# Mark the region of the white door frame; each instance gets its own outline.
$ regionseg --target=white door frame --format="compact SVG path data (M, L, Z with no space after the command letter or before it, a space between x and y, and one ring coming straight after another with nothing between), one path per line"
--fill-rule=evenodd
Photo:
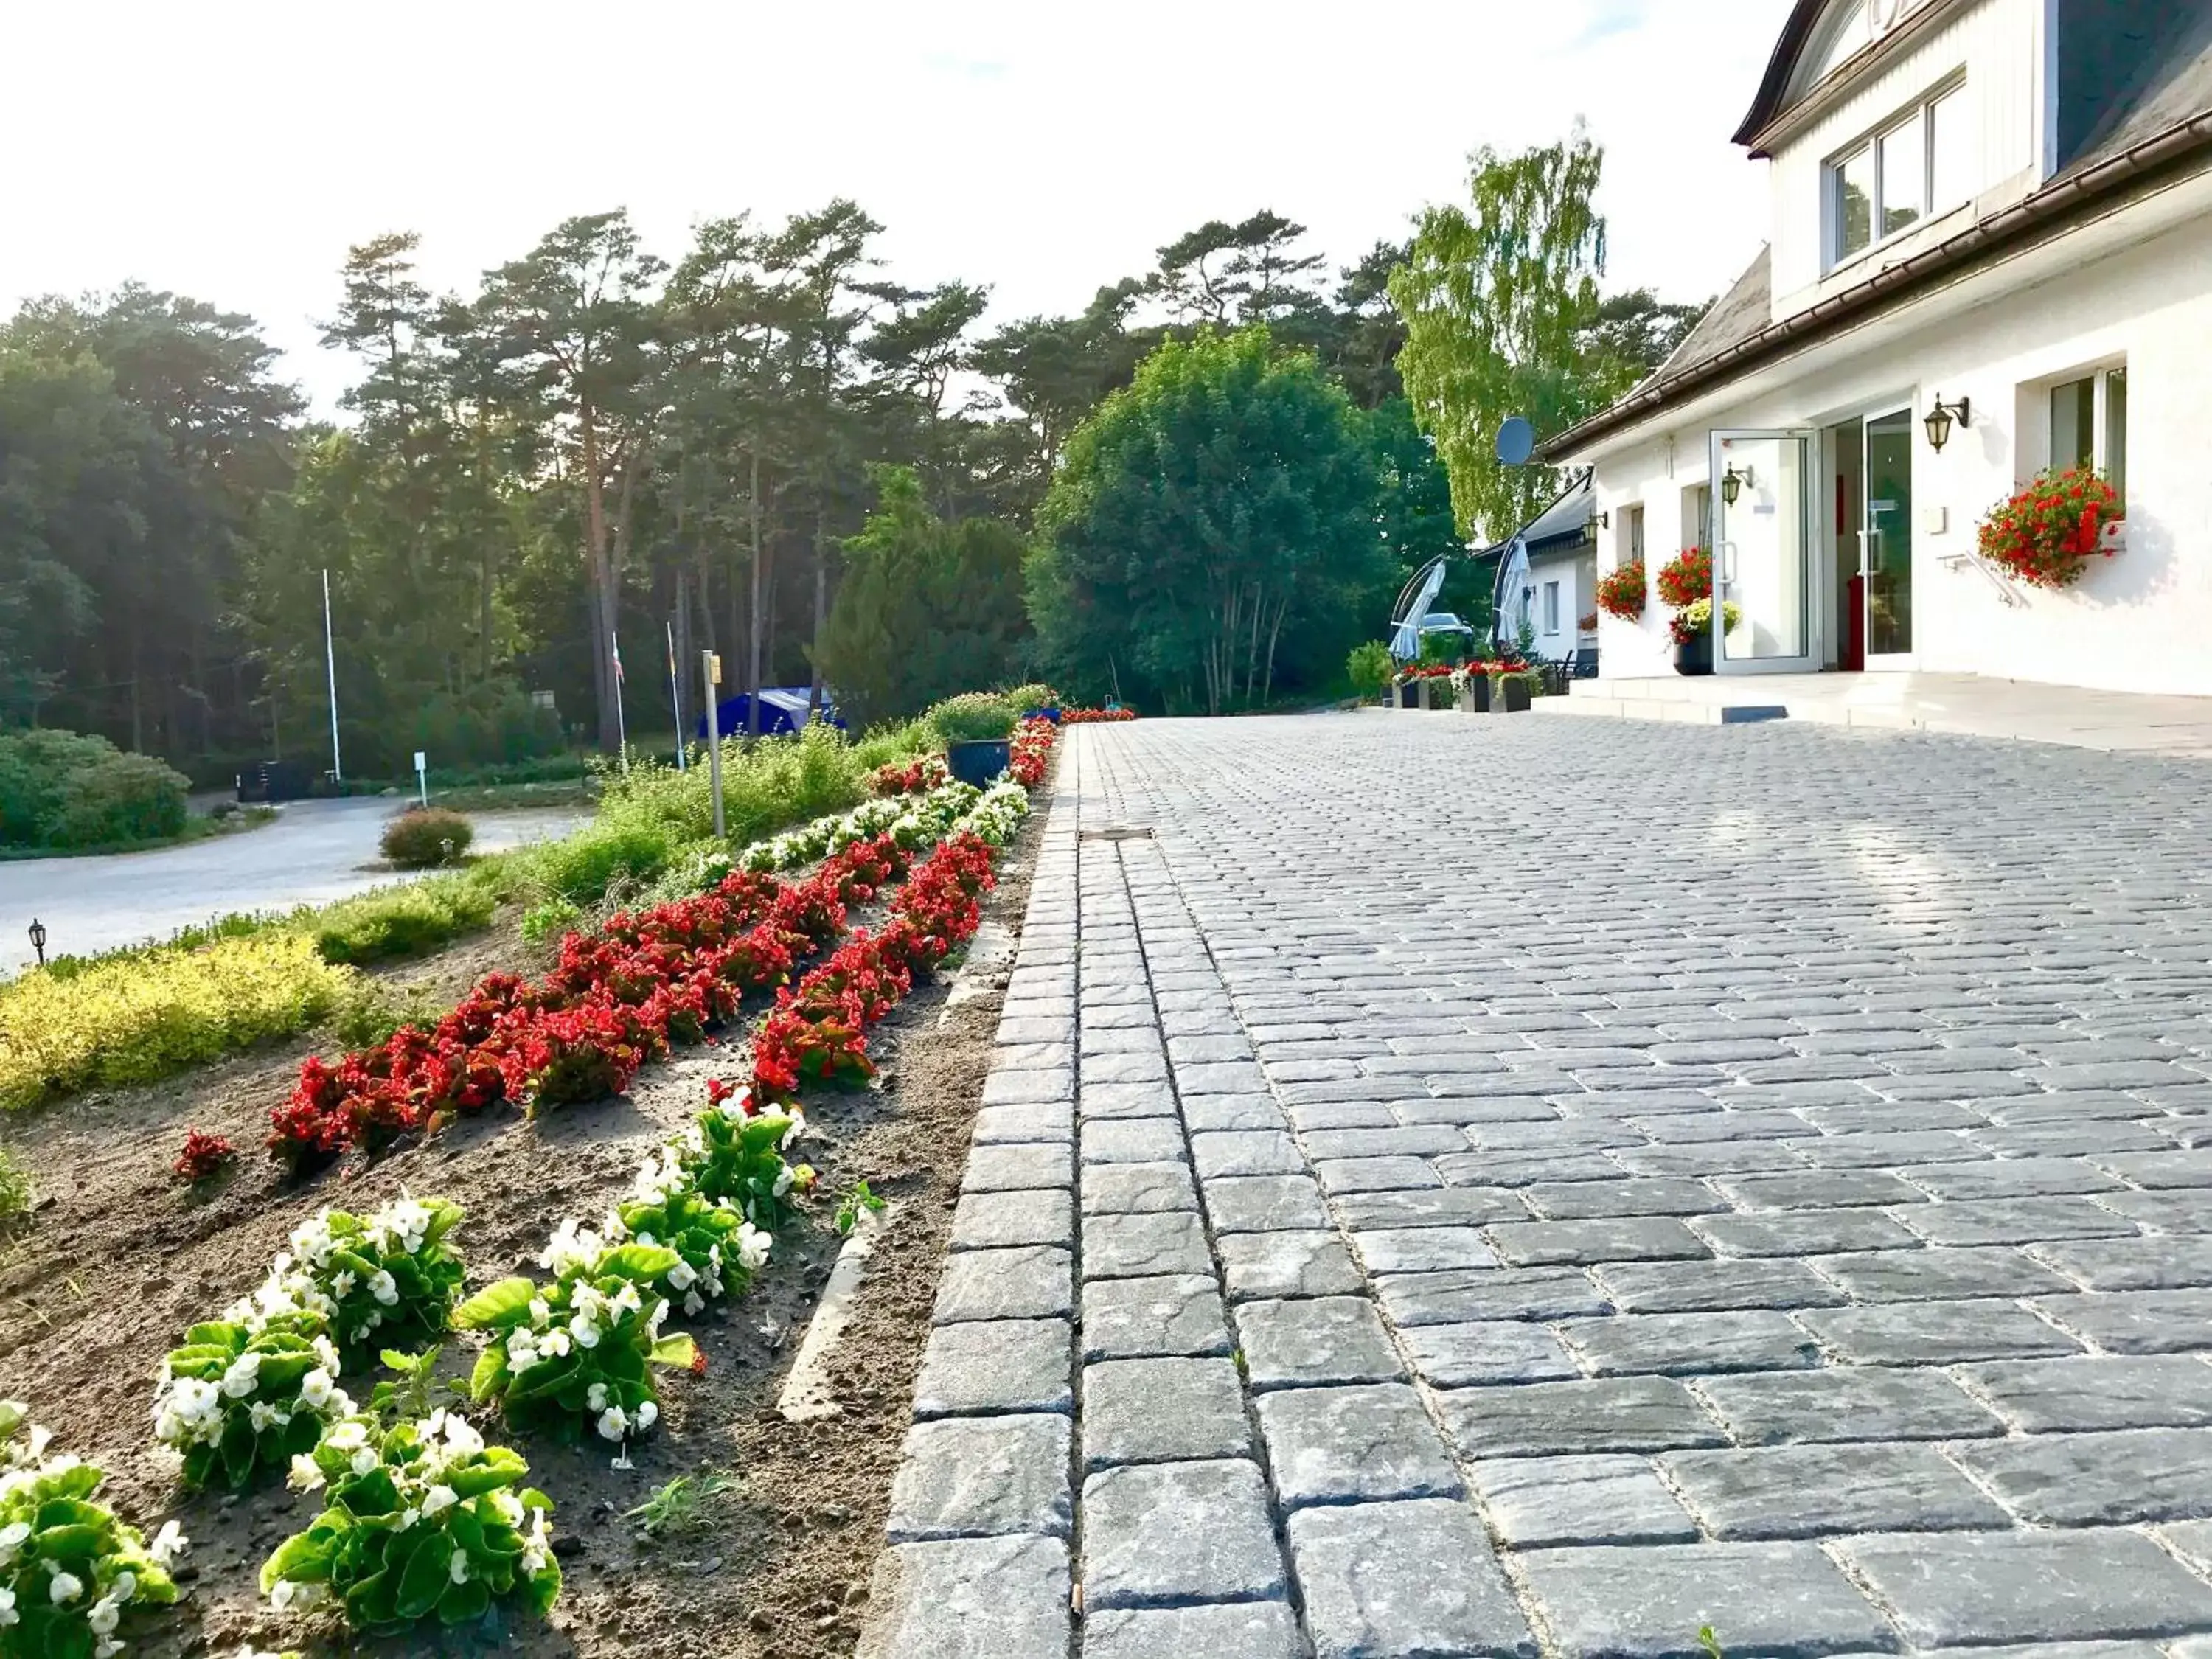
M1810 603L1818 568L1814 556L1820 533L1811 481L1821 471L1821 437L1817 428L1716 429L1709 433L1709 477L1714 525L1713 671L1716 674L1816 673L1822 667L1821 608ZM1799 590L1802 617L1802 653L1787 657L1729 659L1725 649L1724 605L1732 577L1734 543L1727 537L1729 511L1722 489L1725 466L1724 446L1733 441L1796 441L1800 446L1798 501L1801 569Z

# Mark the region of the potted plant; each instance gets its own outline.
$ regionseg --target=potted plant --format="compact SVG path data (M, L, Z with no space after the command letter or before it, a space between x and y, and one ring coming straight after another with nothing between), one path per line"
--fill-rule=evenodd
M987 693L967 693L937 704L928 717L938 736L946 743L946 767L957 780L981 787L1006 772L1011 762L1010 738L1018 720L1016 708L1006 699Z
M1492 685L1490 702L1492 713L1504 714L1529 711L1540 677L1535 670L1518 657L1507 657L1489 664Z
M1675 665L1678 673L1686 676L1711 675L1713 666L1711 598L1700 598L1691 602L1674 613L1669 623L1669 631L1675 646ZM1741 623L1741 609L1733 600L1723 603L1723 619L1724 631L1732 631Z
M2017 580L2038 586L2057 590L2077 582L2094 556L2113 557L2121 544L2104 532L2124 521L2122 501L2112 484L2089 469L2074 469L2053 473L2046 471L2008 499L1996 505L1978 528L1980 555Z

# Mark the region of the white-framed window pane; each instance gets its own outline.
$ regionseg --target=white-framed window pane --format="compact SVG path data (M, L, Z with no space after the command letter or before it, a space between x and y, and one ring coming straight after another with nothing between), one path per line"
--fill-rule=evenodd
M1873 214L1875 189L1874 153L1869 146L1842 160L1832 171L1835 192L1834 212L1838 258L1848 257L1868 246L1873 239Z
M2053 386L2050 393L2051 426L2051 467L2055 471L2092 466L2094 460L2094 383L2093 376Z
M1921 118L1918 113L1881 136L1878 144L1881 161L1879 181L1881 235L1891 235L1921 219L1925 210L1927 151Z
M2124 366L2107 371L2104 471L2106 477L2120 498L2122 511L2125 510L2127 452L2127 371Z
M1931 213L1942 213L1966 201L1972 192L1968 152L1970 140L1963 89L1954 89L1932 102L1928 109L1930 196L1928 207Z

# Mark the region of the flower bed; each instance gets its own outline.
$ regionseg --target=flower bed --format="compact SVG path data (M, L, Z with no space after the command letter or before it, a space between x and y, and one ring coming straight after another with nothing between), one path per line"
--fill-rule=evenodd
M2093 471L2077 469L2042 474L2022 489L1995 507L1978 529L1978 546L1982 556L2021 581L2048 589L2063 588L2075 583L2099 553L2108 558L2117 550L2102 544L2103 526L2120 520L2123 507L2116 489Z
M1138 717L1134 710L1119 707L1109 708L1064 708L1060 710L1060 721L1062 725L1121 722L1134 720Z

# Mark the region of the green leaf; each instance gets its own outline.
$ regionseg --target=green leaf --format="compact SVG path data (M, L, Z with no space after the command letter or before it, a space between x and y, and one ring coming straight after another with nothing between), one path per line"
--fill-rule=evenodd
M594 1277L617 1277L641 1285L649 1284L666 1273L680 1259L675 1251L663 1247L629 1243L606 1253L596 1267Z
M453 1311L449 1322L455 1329L483 1328L507 1322L526 1314L530 1302L538 1294L538 1285L529 1279L518 1277L501 1280L466 1300Z
M422 1618L432 1611L451 1583L450 1565L454 1552L453 1540L443 1531L426 1532L400 1571L396 1605L398 1616L410 1620Z
M482 1618L489 1607L489 1592L483 1580L472 1577L468 1583L448 1585L438 1602L437 1612L441 1623L456 1626Z
M489 1398L499 1387L500 1379L507 1366L503 1346L495 1344L479 1354L472 1371L470 1385L471 1399L481 1401Z
M688 1368L696 1363L698 1351L693 1338L689 1334L680 1334L662 1338L653 1346L649 1356L652 1363L660 1365Z

